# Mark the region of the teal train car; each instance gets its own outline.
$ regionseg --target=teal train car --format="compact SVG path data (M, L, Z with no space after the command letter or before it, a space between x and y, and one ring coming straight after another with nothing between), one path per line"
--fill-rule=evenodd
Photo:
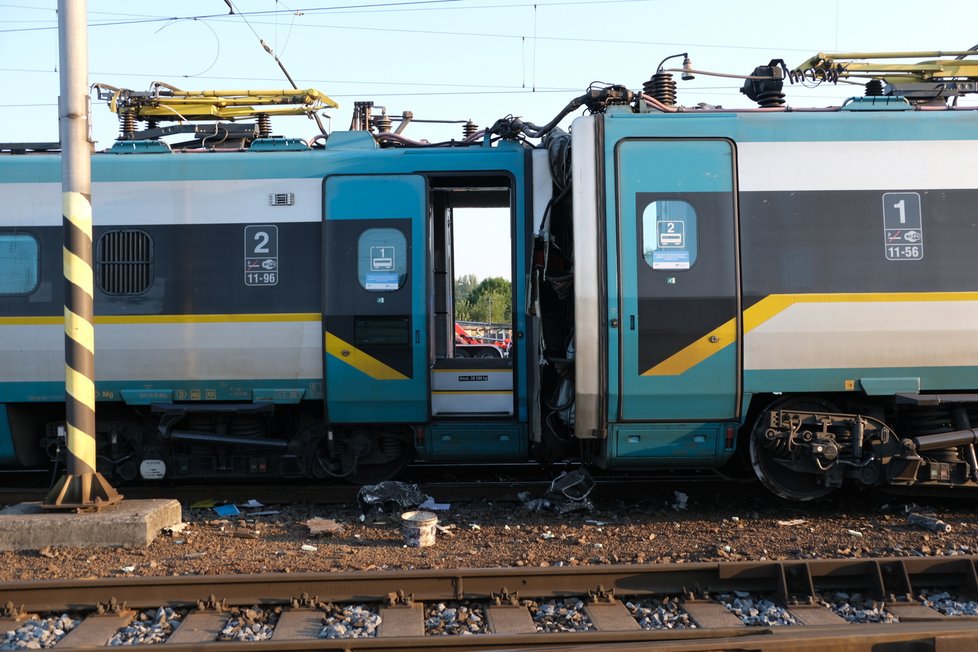
M367 482L393 477L414 460L467 463L571 460L608 470L752 470L776 495L795 500L816 499L848 483L877 486L964 488L978 486L978 265L978 177L970 169L978 151L978 113L940 83L929 94L874 78L872 92L838 107L806 110L785 105L776 66L744 83L759 109L678 108L664 72L641 92L615 86L589 89L544 127L510 117L454 142L415 142L378 120L307 142L256 132L226 140L198 134L184 144L164 144L159 131L129 132L111 149L92 155L98 469L113 482L269 477ZM64 331L59 152L9 143L0 157L0 469L51 468L64 456ZM510 245L495 252L509 270L511 343L505 357L471 358L455 342L458 229L476 208L505 216ZM566 134L552 126L578 107L585 110Z

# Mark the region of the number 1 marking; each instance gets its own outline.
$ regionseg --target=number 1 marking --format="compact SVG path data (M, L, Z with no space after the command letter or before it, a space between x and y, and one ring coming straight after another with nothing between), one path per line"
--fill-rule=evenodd
M905 205L905 200L900 200L893 205L899 212L899 220L900 224L906 224Z

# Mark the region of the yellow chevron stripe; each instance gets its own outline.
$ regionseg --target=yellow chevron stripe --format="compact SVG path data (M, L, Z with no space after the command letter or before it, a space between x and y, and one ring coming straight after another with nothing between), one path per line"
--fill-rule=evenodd
M93 272L91 266L66 248L63 248L63 266L66 278L79 287L89 296L93 296Z
M736 341L736 320L730 320L642 374L644 376L656 376L678 375L683 373L693 366L699 363ZM710 341L715 336L718 341L714 342Z
M67 393L80 403L84 404L94 411L95 407L95 386L92 379L77 371L66 364L65 368L66 372L66 389Z
M294 322L321 322L322 316L317 313L285 313L281 314L218 314L196 315L132 315L96 316L94 320L96 324L168 324L191 323L271 323ZM63 317L0 317L0 326L16 326L59 325L63 323Z
M795 304L808 303L909 303L953 301L958 302L978 301L978 292L950 292L916 293L907 292L903 293L835 293L813 294L779 294L769 295L746 310L743 315L744 335ZM736 320L732 319L641 374L643 376L666 376L682 374L734 342L736 334ZM709 341L714 335L720 340L715 343Z
M63 216L79 229L91 238L92 234L92 209L91 202L83 194L75 192L63 192L62 195Z
M66 307L64 310L64 317L65 333L73 340L90 352L94 354L94 326L89 322L73 312Z
M327 331L325 335L325 347L328 354L377 380L408 380L408 377L373 357L354 347L342 339Z

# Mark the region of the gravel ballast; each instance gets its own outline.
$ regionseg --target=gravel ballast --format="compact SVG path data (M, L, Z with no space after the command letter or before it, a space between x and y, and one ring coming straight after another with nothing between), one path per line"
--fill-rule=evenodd
M314 505L268 505L258 508L242 508L239 515L223 519L211 509L183 506L184 530L158 536L148 547L91 549L65 547L0 553L0 582L59 578L362 571L430 568L531 567L799 559L968 555L978 552L978 514L966 500L920 503L865 492L804 505L787 504L766 494L754 484L730 484L726 490L683 488L688 500L678 509L674 492L654 486L628 500L602 499L600 484L593 494L594 510L563 513L525 510L519 503L478 502L453 504L438 514L439 525L434 546L418 548L405 546L397 514L362 520L358 506ZM908 522L907 513L929 513L950 525L950 532L933 532ZM307 521L329 519L338 526L329 533L314 534Z

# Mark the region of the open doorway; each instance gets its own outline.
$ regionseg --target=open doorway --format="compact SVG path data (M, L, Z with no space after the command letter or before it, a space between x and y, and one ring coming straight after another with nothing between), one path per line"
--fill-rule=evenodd
M508 177L486 176L434 177L429 180L433 293L432 328L432 415L482 415L509 416L513 414L513 310L512 187Z
M512 243L510 231L511 217L507 208L459 208L453 211L452 225L454 260L454 281L453 285L455 321L454 354L456 358L472 357L479 358L508 357L512 341Z

